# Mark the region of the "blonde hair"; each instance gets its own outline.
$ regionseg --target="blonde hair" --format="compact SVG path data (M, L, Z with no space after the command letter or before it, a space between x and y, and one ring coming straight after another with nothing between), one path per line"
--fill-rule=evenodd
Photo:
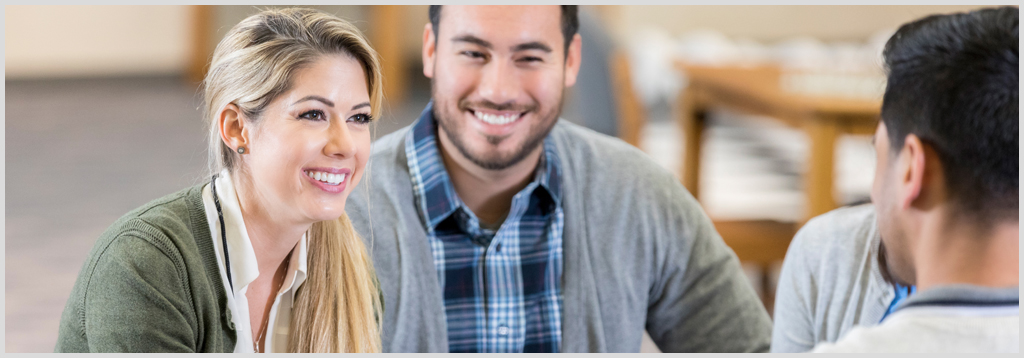
M363 64L370 96L372 118L378 118L383 101L382 78L378 56L358 29L349 23L331 15L311 9L288 8L266 10L245 19L231 29L215 50L209 70L204 81L204 96L210 123L209 134L210 171L215 173L225 168L234 172L238 163L238 155L221 140L218 119L220 111L229 104L236 105L250 125L258 125L261 114L274 99L290 89L295 71L327 55L347 54ZM307 233L308 242L308 261L307 278L299 289L293 306L289 350L293 352L377 352L381 350L379 317L383 314L372 264L362 240L355 231L346 214L337 219L314 223Z

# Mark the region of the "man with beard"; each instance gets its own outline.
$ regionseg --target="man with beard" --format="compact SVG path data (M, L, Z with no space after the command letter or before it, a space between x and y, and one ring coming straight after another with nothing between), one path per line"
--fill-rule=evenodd
M767 351L771 329L768 315L742 273L737 258L723 242L696 201L673 176L625 142L558 120L564 90L575 83L582 56L576 6L432 6L423 37L424 74L432 80L432 101L413 125L377 140L371 157L366 190L355 190L347 208L355 227L369 243L385 299L383 350L391 352L638 352L645 328L662 351Z
M1019 34L1018 9L1014 6L955 14L930 16L902 26L886 44L883 54L889 74L882 107L882 119L874 136L877 164L871 195L882 245L881 258L888 274L884 279L902 286L916 285L916 290L877 326L854 328L836 342L819 344L815 352L1019 352Z

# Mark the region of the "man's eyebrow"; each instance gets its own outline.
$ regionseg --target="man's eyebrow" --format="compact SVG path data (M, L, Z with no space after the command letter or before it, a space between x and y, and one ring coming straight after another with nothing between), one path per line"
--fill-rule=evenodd
M364 102L353 106L351 110L355 111L353 110L359 109L365 107L370 107L370 103L368 102Z
M552 52L551 48L545 44L540 42L534 41L535 42L530 42L516 45L511 48L512 52L524 51L529 50L539 50L548 53Z
M492 44L489 42L471 35L462 35L451 38L451 42L466 42L478 45L489 49L493 48Z
M312 100L320 101L330 107L334 107L334 103L331 101L325 98L319 96L313 95L309 95L293 103L292 105L295 105L302 102Z

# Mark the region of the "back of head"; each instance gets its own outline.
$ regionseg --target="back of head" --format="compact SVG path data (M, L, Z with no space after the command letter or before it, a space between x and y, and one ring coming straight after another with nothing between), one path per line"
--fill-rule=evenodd
M1018 9L1013 6L946 15L934 15L903 25L886 44L883 54L888 74L888 82L882 106L882 119L888 131L891 151L898 152L908 134L914 134L936 151L941 162L949 196L957 210L974 220L985 222L1018 218L1019 83L1018 78Z

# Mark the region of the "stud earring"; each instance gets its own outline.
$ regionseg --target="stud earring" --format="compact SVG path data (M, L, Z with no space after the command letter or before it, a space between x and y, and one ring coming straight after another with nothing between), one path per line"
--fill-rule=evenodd
M240 147L237 148L237 152L240 154L245 154L246 150L245 147L240 146Z

